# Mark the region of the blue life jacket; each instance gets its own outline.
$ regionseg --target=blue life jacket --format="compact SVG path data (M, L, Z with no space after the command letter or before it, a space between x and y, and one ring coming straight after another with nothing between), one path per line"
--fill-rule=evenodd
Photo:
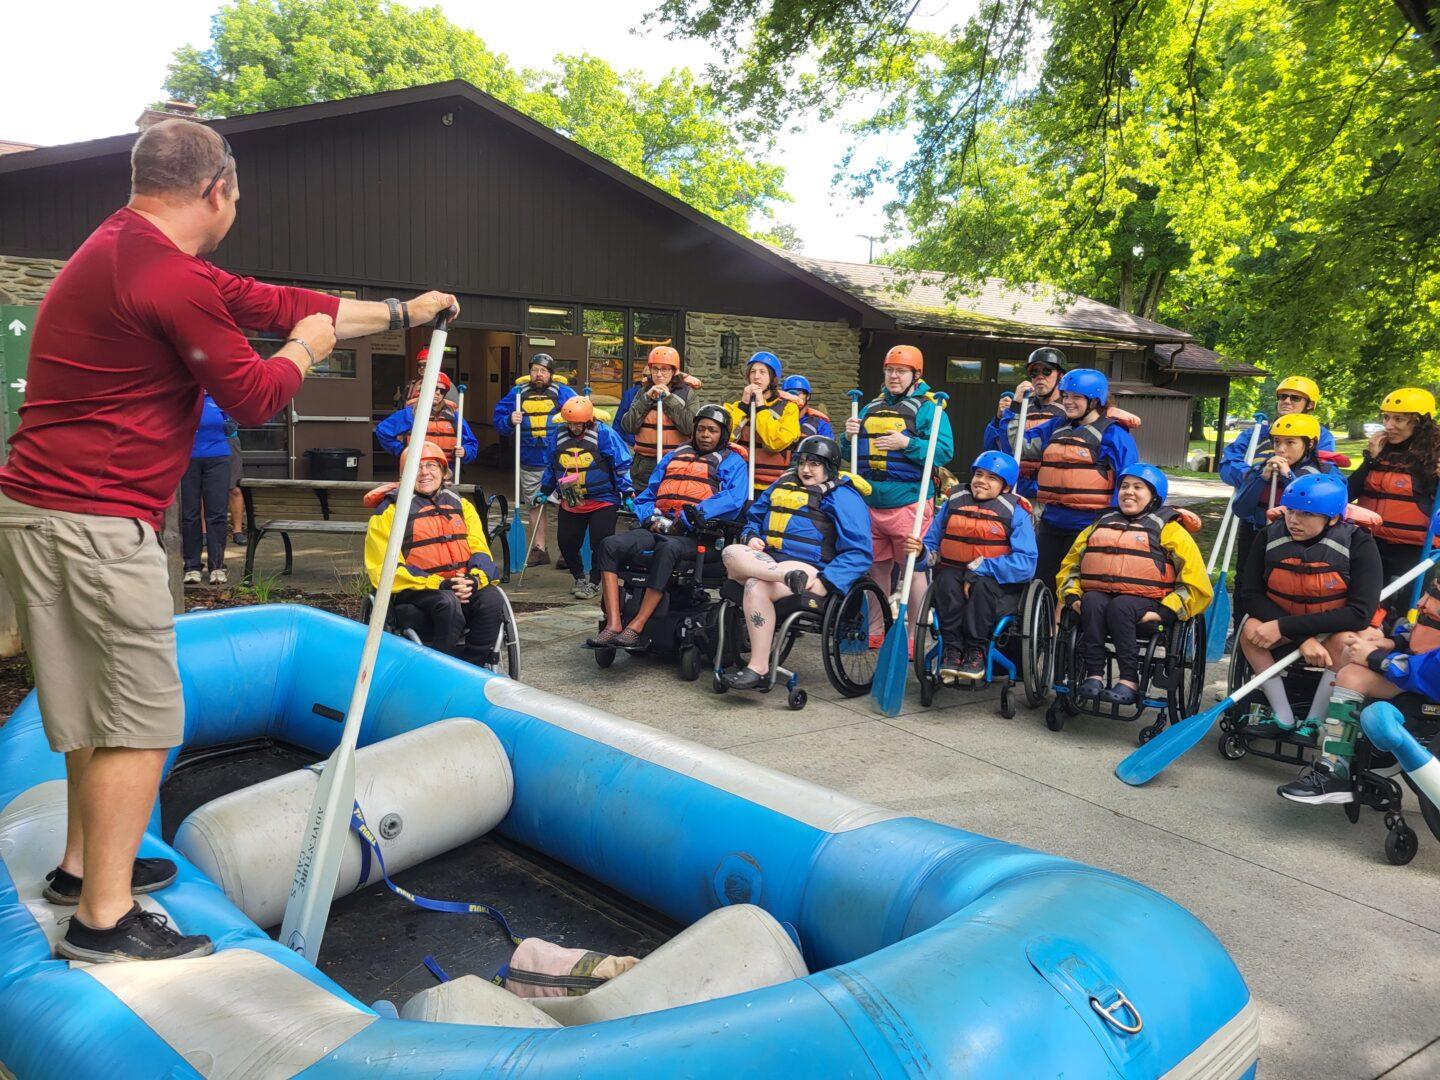
M918 413L929 398L928 394L911 395L898 400L892 400L883 393L865 407L861 415L857 459L858 473L869 481L888 480L907 482L919 482L922 468L899 451L887 451L871 448L872 440L887 433L899 431L913 441L921 436L916 422Z
M836 555L836 529L834 521L822 508L822 500L833 484L810 486L803 485L793 472L788 472L768 490L769 508L763 523L762 537L769 551L779 560L798 560L821 568L829 563Z
M621 496L615 481L614 464L610 457L600 449L598 432L593 426L578 438L566 431L556 441L553 465L556 475L575 473L582 474L579 482L568 489L577 502L592 499L619 503Z

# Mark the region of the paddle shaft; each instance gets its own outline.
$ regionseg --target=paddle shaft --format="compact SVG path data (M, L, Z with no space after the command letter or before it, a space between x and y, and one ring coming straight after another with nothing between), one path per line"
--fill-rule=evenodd
M458 488L460 484L461 471L464 455L464 447L463 434L464 416L463 407L466 388L464 384L459 384L457 393L455 461L453 484Z
M1032 393L1027 391L1022 397L1015 438L1013 442L1012 455L1018 464L1023 448L1025 428Z
M748 442L748 492L750 498L754 499L755 476L756 470L755 466L756 444L755 426L756 416L756 405L752 396L749 407Z
M314 962L317 958L338 877L354 801L354 757L380 643L382 638L406 530L398 526L391 529L352 694L337 747L326 763L313 798L282 925L280 941ZM420 388L419 401L433 400L443 357L450 315L447 311L436 318ZM401 524L409 519L422 453L405 454L395 502L394 521ZM427 410L416 410L407 447L422 447L430 418Z
M915 507L915 515L910 535L912 539L919 539L923 527L925 507L930 498L930 477L936 455L941 415L947 396L938 393L935 397L935 408L928 440L924 465L921 472L919 494ZM900 593L900 617L903 622L917 557L916 552L909 552L907 558Z
M1221 564L1222 572L1228 565L1239 523L1234 511L1236 492L1232 494L1227 506L1211 552L1206 574L1214 574L1217 556L1221 551L1224 543L1225 558ZM1264 413L1256 413L1249 443L1244 461L1247 468L1252 464L1258 448L1261 426L1266 417ZM1230 534L1229 543L1225 544L1227 530Z
M858 474L858 450L859 432L857 431L850 439L850 454L851 474ZM851 419L858 423L860 404L862 393L859 389L853 389L847 393L851 402Z

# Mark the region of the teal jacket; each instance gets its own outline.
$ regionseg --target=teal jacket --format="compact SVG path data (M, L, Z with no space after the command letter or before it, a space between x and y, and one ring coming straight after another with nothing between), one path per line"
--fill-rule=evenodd
M917 471L923 467L932 425L938 421L940 425L934 462L935 467L946 465L954 455L953 435L947 415L932 401L925 401L916 414L917 437L913 437L900 455L914 463ZM920 496L920 480L904 481L885 478L880 474L865 477L871 483L871 491L864 501L873 509L887 509L914 504ZM848 468L851 440L837 424L839 443ZM861 420L881 399L892 404L901 399L882 390L882 394L861 411ZM927 394L931 389L923 379L913 388L911 396ZM933 482L927 481L927 497L934 498Z

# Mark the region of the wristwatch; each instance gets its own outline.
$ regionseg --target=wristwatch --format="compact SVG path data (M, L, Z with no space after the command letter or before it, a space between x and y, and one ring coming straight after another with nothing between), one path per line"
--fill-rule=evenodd
M388 306L390 315L388 329L392 331L410 328L410 323L407 305L395 298L388 298L384 301Z

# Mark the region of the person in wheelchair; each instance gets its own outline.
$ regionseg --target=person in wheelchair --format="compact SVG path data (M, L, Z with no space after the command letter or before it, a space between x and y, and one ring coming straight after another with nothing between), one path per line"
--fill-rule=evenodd
M748 500L746 460L729 447L730 414L721 406L711 404L696 410L692 439L663 457L651 474L647 487L635 500L635 512L641 527L607 537L596 552L596 565L600 574L605 627L586 642L589 647L634 647L663 598L666 587L681 559L695 559L700 544L694 533L706 523L734 518ZM619 570L634 565L641 554L653 553L640 608L628 625L622 625L622 601Z
M975 458L968 488L948 498L923 539L906 538L906 551L917 554L917 567L933 566L931 593L939 622L943 651L939 673L940 680L949 684L958 679L978 680L985 678L985 649L1001 617L1017 613L1026 584L1034 578L1037 552L1028 503L1012 492L1019 476L1019 465L1011 455L988 449Z
M399 619L403 608L412 608L431 626L430 647L483 667L494 661L494 648L504 616L504 601L494 583L500 577L486 541L483 521L472 504L444 486L449 460L439 446L426 440L421 449L421 461L393 586L392 607ZM372 587L378 587L394 522L397 484L386 484L367 494L365 502L373 507L364 545L364 561ZM408 446L401 454L401 469L410 450Z
M1077 699L1094 699L1109 704L1132 706L1140 701L1138 629L1143 623L1166 629L1177 620L1199 617L1211 601L1214 592L1204 561L1192 535L1201 525L1192 511L1166 506L1168 479L1155 465L1136 463L1119 470L1117 496L1118 509L1107 511L1081 533L1065 557L1058 575L1060 610L1067 608L1080 619L1080 648L1085 676L1076 691ZM1105 688L1107 637L1114 647L1118 677L1112 687Z
M1297 643L1306 664L1326 670L1316 701L1329 699L1320 756L1295 783L1280 788L1281 796L1307 802L1337 801L1326 797L1348 784L1348 757L1328 749L1345 741L1344 731L1355 723L1353 704L1359 699L1338 688L1329 690L1346 650L1370 624L1377 610L1384 575L1373 537L1353 522L1346 520L1348 493L1343 480L1316 473L1292 481L1281 500L1281 516L1267 526L1254 543L1236 604L1247 618L1240 633L1240 647L1254 672L1270 667L1280 652ZM1260 687L1271 707L1274 721L1252 733L1275 737L1297 732L1297 724L1281 674L1266 681ZM1299 734L1308 734L1318 722L1309 718Z
M775 602L787 596L843 594L870 569L873 559L869 512L862 496L869 488L865 480L841 472L842 455L837 441L821 436L810 436L797 443L789 469L751 505L739 543L727 546L721 554L729 577L744 584L743 608L749 631L750 659L747 666L724 673L724 682L738 691L762 688L768 679L771 646L776 628Z

